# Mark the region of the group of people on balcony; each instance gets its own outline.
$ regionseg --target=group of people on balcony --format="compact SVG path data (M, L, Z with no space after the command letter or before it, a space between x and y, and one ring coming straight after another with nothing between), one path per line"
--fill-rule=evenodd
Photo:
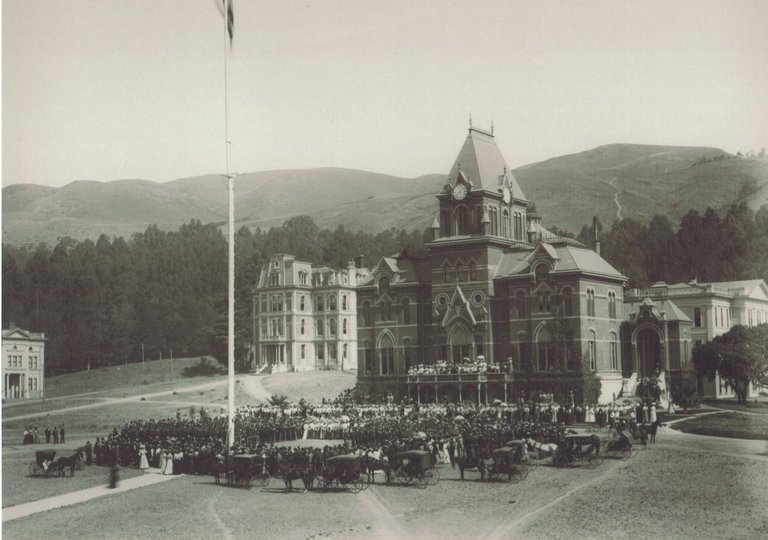
M420 364L410 367L408 371L408 375L434 375L457 374L474 374L497 373L506 373L509 369L509 364L505 362L501 364L493 361L488 362L481 354L474 361L467 357L460 362L456 363L452 362L440 361L434 364Z

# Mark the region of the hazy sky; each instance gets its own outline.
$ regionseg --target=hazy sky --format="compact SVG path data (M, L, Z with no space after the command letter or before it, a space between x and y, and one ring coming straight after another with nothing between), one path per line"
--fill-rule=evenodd
M489 1L235 0L235 39L229 58L229 123L233 171L340 166L406 176L448 171L465 137L469 113L477 126L495 125L497 142L512 167L614 142L714 146L733 152L768 147L768 0L689 1ZM78 179L104 180L139 178L159 181L224 171L224 29L214 0L3 0L2 22L3 94L3 184L35 183L59 186Z

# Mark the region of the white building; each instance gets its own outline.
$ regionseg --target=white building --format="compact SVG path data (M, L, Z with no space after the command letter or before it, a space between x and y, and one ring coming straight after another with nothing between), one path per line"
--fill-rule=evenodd
M17 328L11 322L11 329L3 330L2 337L3 358L1 371L3 378L3 400L43 398L44 394L44 359L45 337L43 333L36 333Z
M648 289L626 291L625 296L625 303L629 304L629 310L645 296L649 296L654 300L670 300L692 321L691 338L694 345L706 343L727 332L736 325L751 327L768 322L768 286L763 279L750 280L706 283L691 282L669 285L659 282ZM699 391L704 397L725 398L736 398L735 393L725 380L721 379L718 374L713 382L706 380L700 382ZM752 397L758 394L759 388L752 384L748 396Z
M260 369L267 365L275 372L317 370L340 370L357 369L357 304L355 286L369 272L350 261L346 269L338 270L327 267L312 267L311 263L296 260L292 255L275 255L261 271L254 293L253 310L253 331L257 364Z

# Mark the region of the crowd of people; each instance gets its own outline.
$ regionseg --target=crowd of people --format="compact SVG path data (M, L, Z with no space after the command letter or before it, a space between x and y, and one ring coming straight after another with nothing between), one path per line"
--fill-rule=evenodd
M463 361L455 363L452 362L440 361L433 364L419 364L408 369L408 375L435 375L458 374L473 374L496 373L506 372L509 368L509 364L501 364L494 362L487 362L482 355L473 360L464 357Z
M65 426L62 424L57 426L46 426L44 430L45 444L64 444L66 441L66 435ZM40 442L40 432L38 426L25 426L23 434L23 444L35 444Z

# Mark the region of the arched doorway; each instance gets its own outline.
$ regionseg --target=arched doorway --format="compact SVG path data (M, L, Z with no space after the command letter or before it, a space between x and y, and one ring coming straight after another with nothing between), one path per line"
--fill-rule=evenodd
M420 403L435 403L435 389L431 386L426 385L420 387L419 391Z
M459 397L458 387L451 385L443 385L438 388L438 402L446 401L454 403L459 401L458 397Z
M637 361L638 375L641 377L649 377L653 376L657 370L661 371L661 346L658 332L651 328L644 328L638 332L636 339L637 347Z
M470 333L462 326L458 326L451 335L450 343L452 354L452 359L454 363L460 363L465 357L472 359L472 341Z

